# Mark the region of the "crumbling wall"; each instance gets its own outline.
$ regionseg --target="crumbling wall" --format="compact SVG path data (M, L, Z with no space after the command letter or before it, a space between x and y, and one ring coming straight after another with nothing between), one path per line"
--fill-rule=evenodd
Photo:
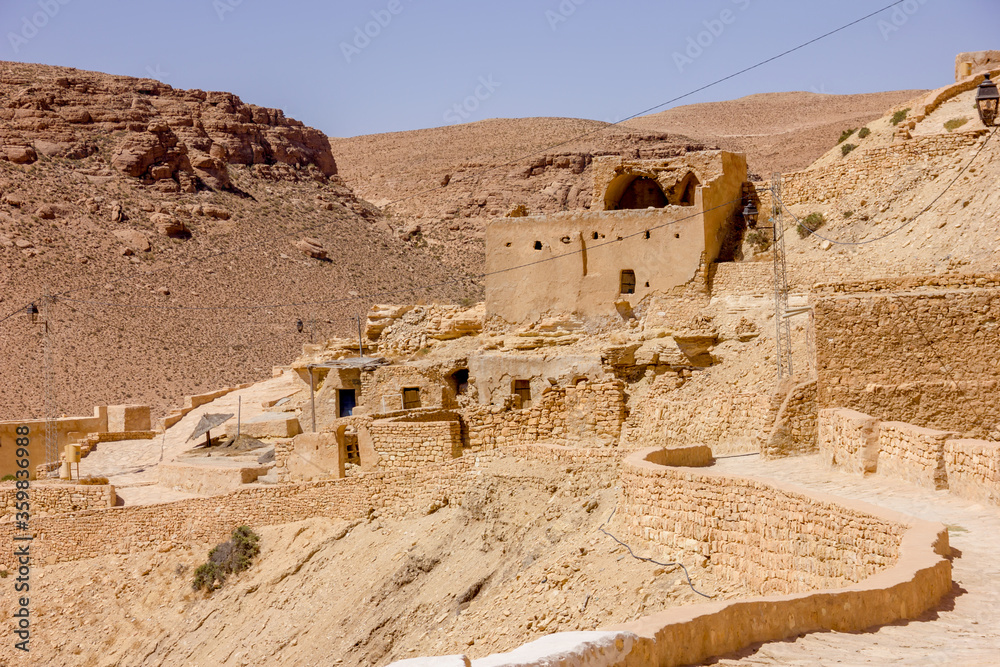
M803 455L818 451L818 426L817 387L815 379L791 386L779 409L772 428L762 446L761 453L766 458L772 458Z
M603 382L580 382L572 386L551 387L540 396L530 408L515 410L505 406L477 405L462 410L468 433L468 448L474 451L487 451L497 448L542 442L560 445L612 446L617 443L626 414L624 384L616 379Z
M700 393L694 396L669 394L644 400L636 408L631 420L634 425L629 427L622 438L622 445L632 449L653 446L675 447L701 443L710 445L716 454L724 454L760 451L774 422L779 405L775 395L752 392L713 392Z

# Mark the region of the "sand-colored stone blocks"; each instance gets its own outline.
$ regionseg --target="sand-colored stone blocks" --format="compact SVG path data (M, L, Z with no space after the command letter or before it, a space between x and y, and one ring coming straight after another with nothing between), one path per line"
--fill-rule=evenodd
M849 409L824 409L819 412L819 448L821 455L826 463L856 474L869 474L875 472L878 464L880 421L868 415Z
M226 436L235 437L239 425L240 434L254 438L290 438L302 433L298 418L295 414L281 413L264 413L243 421L238 425L235 421L231 421L226 424Z
M948 487L951 492L966 498L1000 506L1000 443L977 440L958 439L946 441L944 449L944 465L947 473Z
M902 479L918 485L933 489L948 489L948 481L944 459L945 442L958 434L924 428L900 422L882 422L879 431L879 451L877 469L877 474Z
M108 431L114 433L147 431L151 430L151 414L150 407L146 405L118 405L116 406L108 406Z
M203 495L222 495L239 489L244 485L254 482L268 471L269 466L252 465L242 462L223 459L208 459L198 462L179 462L163 463L158 467L159 485L176 490Z

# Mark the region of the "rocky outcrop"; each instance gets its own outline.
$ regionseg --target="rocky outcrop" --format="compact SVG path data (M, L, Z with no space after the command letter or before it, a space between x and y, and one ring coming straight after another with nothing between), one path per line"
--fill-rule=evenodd
M217 190L231 188L229 165L253 166L258 176L278 180L326 179L337 174L337 167L325 135L283 115L283 111L247 104L231 93L177 90L154 80L118 77L63 68L29 68L10 63L0 75L0 122L12 131L0 139L0 160L29 165L41 156L81 159L107 151L111 165L120 173L166 192L192 192L204 188Z

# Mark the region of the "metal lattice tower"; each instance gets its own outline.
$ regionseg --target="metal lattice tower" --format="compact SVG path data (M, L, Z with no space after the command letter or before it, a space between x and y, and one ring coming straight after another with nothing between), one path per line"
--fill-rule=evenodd
M778 380L793 376L791 333L789 318L788 287L781 199L782 176L780 172L774 172L771 179L774 281L776 341L776 355L778 375Z
M51 336L54 319L53 315L55 298L46 293L41 302L41 312L43 324L43 380L44 384L43 397L43 415L45 422L45 464L58 463L59 459L57 440L56 410L54 398L53 373L53 343Z

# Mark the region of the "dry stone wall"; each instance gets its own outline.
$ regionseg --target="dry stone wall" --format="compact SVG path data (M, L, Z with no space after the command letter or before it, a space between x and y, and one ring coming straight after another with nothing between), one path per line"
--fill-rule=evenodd
M694 473L684 469L657 466L645 461L650 452L645 451L628 457L621 479L621 505L629 536L650 548L687 552L707 558L718 576L739 583L760 594L787 594L822 588L837 588L857 583L893 565L899 554L899 542L907 526L837 504L831 498L821 499L749 478Z
M947 440L944 451L944 460L949 490L963 497L1000 506L1000 443L977 440L960 440Z
M808 381L793 386L788 392L779 410L773 426L762 448L762 455L767 458L794 456L812 453L818 450L817 386L815 381Z
M44 484L32 483L29 492L30 509L32 517L41 517L84 510L105 509L115 506L117 499L114 487L110 485L82 485ZM0 483L0 524L13 518L16 512L17 492L13 482Z
M626 414L624 385L620 380L603 382L581 382L569 387L553 387L541 395L532 407L518 410L508 406L476 405L462 411L467 430L468 446L472 451L488 451L496 448L541 442L564 445L591 446L613 446L617 443Z
M778 406L775 396L762 393L718 392L695 397L666 397L652 398L645 401L622 438L622 445L632 449L651 446L675 447L701 443L711 446L716 455L760 451L775 419Z
M822 457L831 464L858 474L875 473L935 489L947 489L952 493L974 500L1000 505L1000 442L956 438L954 433L933 430L899 422L881 422L872 416L845 409L826 409L819 413L819 447Z
M416 422L397 420L379 420L372 423L370 431L374 446L380 457L380 467L387 469L416 469L432 463L440 463L462 456L462 443L461 426L458 421Z
M1000 291L988 276L970 276L963 279L950 278L937 281L947 286L903 293L876 292L828 295L815 300L819 407L848 407L884 420L893 419L931 428L959 431L980 438L996 427L993 415L1000 398L1000 331L995 323L1000 319ZM851 289L862 290L864 286L855 284Z

